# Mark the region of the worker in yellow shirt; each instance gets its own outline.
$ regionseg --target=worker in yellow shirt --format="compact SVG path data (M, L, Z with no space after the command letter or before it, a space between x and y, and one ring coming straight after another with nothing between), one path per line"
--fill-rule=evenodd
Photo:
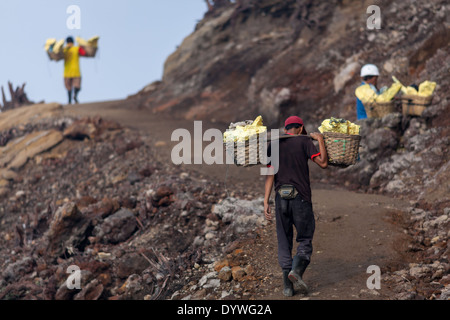
M79 57L87 55L84 48L78 46L74 46L74 41L72 37L68 37L66 40L66 46L64 49L64 83L66 88L68 92L68 100L70 105L72 102L72 90L75 103L78 103L78 94L81 89L81 74L80 70Z

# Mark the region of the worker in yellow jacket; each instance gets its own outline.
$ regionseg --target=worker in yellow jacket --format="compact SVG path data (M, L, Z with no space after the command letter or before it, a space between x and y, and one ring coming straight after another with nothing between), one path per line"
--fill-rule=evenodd
M356 90L356 106L357 120L365 119L368 117L365 108L364 103L360 97L358 97L358 91L360 91L366 87L368 87L370 92L375 96L380 94L382 90L378 90L377 85L378 81L379 73L377 66L370 64L365 64L361 69L361 73L360 75L363 80L361 84ZM387 89L386 88L382 88L383 92Z
M72 37L68 37L66 40L66 46L64 49L64 83L66 88L68 92L68 100L70 105L72 102L72 90L73 92L73 96L75 103L78 103L78 94L81 89L81 76L79 58L86 55L84 48L74 45L74 41Z

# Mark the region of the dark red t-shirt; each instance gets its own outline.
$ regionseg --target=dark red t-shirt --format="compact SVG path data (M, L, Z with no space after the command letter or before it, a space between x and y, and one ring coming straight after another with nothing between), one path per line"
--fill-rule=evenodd
M274 180L275 190L277 191L283 185L287 184L295 186L302 199L311 203L312 203L309 173L308 160L313 159L320 154L310 137L305 135L291 137L279 139L279 164L278 171L275 175ZM271 157L271 144L268 145L268 156ZM273 165L272 161L269 165Z

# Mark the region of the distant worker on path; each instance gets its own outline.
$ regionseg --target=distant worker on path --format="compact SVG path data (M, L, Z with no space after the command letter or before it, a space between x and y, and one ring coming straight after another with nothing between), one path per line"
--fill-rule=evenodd
M272 221L272 214L269 204L270 195L274 186L276 194L275 201L276 229L278 244L278 261L283 273L283 294L289 297L293 295L295 289L304 294L308 292L308 288L303 279L303 275L310 262L312 251L312 242L315 229L315 220L312 205L308 161L310 160L325 170L328 165L328 158L322 133L313 133L308 136L304 127L302 119L296 116L291 116L285 122L285 135L280 137L279 144L279 154L278 173L267 176L265 186L264 209L265 217L268 221ZM297 245L295 257L292 257L294 226L297 232L296 239ZM312 140L317 140L319 144L318 151ZM268 156L271 157L271 144L268 148ZM278 166L274 162L270 166Z
M66 89L68 92L68 103L71 104L72 102L72 95L73 93L73 98L76 104L78 104L78 94L81 89L81 76L79 58L81 56L85 56L86 52L83 48L78 46L74 46L74 40L71 36L66 39L66 46L64 49L64 82Z
M384 92L388 88L384 87L380 90L378 90L377 85L378 81L379 73L377 66L370 64L365 64L361 69L360 75L362 79L362 83L360 84L359 88L357 88L355 93L357 97L356 98L356 106L357 120L366 119L367 115L364 104L358 97L358 89L362 86L368 84L373 91L378 95Z

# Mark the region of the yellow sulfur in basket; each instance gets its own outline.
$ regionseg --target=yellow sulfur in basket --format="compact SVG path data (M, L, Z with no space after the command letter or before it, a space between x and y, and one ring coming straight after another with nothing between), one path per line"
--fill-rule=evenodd
M330 118L332 119L327 119L323 121L320 127L318 128L321 133L328 132L343 133L341 134L359 135L360 133L360 126L352 123L350 121L343 119L339 119L332 117Z
M86 41L86 40L80 37L76 37L76 40L79 45L85 47L89 46L95 48L99 47L98 46L98 42L99 38L98 36L95 36Z
M430 97L433 93L436 87L436 82L429 81L427 80L423 82L419 85L419 90L417 91L415 87L410 86L406 87L402 85L398 79L394 76L392 77L394 81L394 82L400 84L401 86L401 90L404 95L413 96Z
M389 89L380 94L378 94L371 88L369 84L362 85L356 89L355 93L358 98L365 104L380 103L390 102L401 89L402 87L401 83L393 83Z
M253 122L252 124L242 125L237 125L231 129L231 128L224 133L224 142L242 142L248 140L251 136L259 134L267 131L267 127L263 125L263 120L261 116L258 116Z
M426 81L425 81L419 85L419 90L418 95L423 97L427 97L432 95L436 87L436 82Z

